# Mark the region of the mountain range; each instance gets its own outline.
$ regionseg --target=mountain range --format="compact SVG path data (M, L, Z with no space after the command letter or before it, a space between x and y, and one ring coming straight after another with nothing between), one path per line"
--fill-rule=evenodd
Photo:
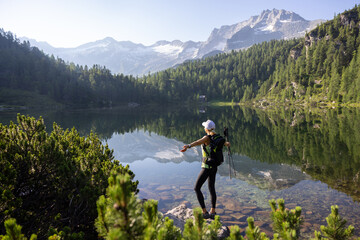
M222 26L213 30L207 40L203 42L188 41L184 42L177 40L171 41L159 41L152 45L148 46L141 44L137 44L130 41L117 41L110 37L97 41L84 44L74 48L55 48L45 42L38 42L34 39L20 38L20 40L28 40L32 46L35 46L44 51L44 53L59 57L66 61L73 62L77 64L92 66L96 64L104 66L109 69L114 73L122 73L126 75L141 75L155 72L178 65L188 60L198 59L233 50L238 50L245 49L255 44L274 39L288 39L302 37L324 20L306 20L294 12L283 10L274 9L272 10L264 10L260 15L254 16L245 21L231 25Z

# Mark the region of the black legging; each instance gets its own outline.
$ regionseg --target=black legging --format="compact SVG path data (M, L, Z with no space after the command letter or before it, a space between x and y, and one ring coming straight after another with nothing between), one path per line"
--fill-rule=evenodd
M208 169L202 168L198 176L198 178L196 182L194 190L195 190L197 197L201 207L205 209L204 197L201 191L201 187L208 178L208 186L211 198L212 209L213 208L215 208L216 204L216 203L215 180L217 171L217 167L212 167L214 168Z

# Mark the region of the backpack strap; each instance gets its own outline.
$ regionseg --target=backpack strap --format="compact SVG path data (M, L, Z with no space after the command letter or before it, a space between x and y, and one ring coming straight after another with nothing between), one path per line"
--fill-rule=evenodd
M205 153L209 156L210 156L210 154L207 149L205 144L203 144L202 147ZM207 135L207 138L208 136L210 140L210 144L209 145L211 144L212 140L212 136L211 135Z

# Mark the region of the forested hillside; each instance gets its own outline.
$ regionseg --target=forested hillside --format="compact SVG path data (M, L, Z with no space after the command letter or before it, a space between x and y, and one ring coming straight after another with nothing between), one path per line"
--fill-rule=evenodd
M116 103L136 101L147 101L147 93L138 89L145 89L133 76L113 75L107 68L96 65L91 67L75 65L74 63L65 63L62 59L46 55L37 48L30 46L29 42L25 42L21 43L11 32L5 32L0 28L0 105L10 104L11 105L27 105L25 96L29 95L33 97L45 97L46 100L52 100L58 103L75 106L109 106Z
M265 42L254 46L246 50L219 55L200 61L186 63L175 69L170 69L145 78L147 83L157 85L160 91L173 98L184 99L188 98L190 94L205 94L211 99L226 100L235 102L266 98L272 101L290 102L288 101L310 102L311 98L326 101L349 102L358 102L360 98L360 80L359 69L360 59L357 54L360 42L359 33L359 24L360 6L336 16L333 20L326 22L307 34L304 38L294 40Z
M360 6L335 16L331 21L326 22L299 39L272 41L255 45L246 50L217 55L201 60L187 62L176 67L146 76L138 77L119 75L113 75L107 68L96 65L90 68L86 66L79 66L44 54L36 48L30 47L28 42L21 43L10 33L0 31L0 79L1 93L0 104L11 104L9 94L24 96L24 91L37 95L46 97L60 103L78 106L108 106L135 101L141 103L156 102L161 103L190 101L198 99L198 95L206 95L207 99L213 101L227 101L238 102L242 101L277 102L283 102L299 104L320 102L329 103L358 103L360 99L360 57L358 53L360 40L359 35Z

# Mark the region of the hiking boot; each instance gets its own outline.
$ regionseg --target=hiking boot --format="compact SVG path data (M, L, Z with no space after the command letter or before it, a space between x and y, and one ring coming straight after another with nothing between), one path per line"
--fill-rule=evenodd
M216 212L214 213L210 213L209 216L210 219L214 219L216 214Z
M209 219L210 218L210 214L207 212L205 213L203 213L203 218L205 219Z

